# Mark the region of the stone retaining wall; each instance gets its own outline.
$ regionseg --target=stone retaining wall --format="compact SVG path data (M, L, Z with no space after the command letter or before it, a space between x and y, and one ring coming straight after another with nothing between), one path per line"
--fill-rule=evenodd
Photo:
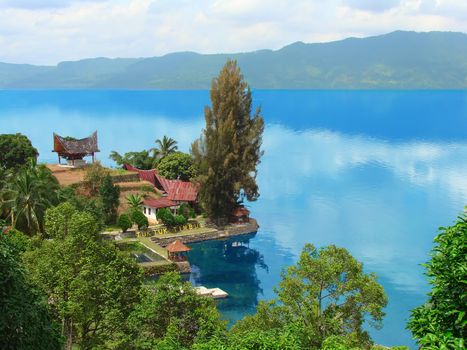
M170 237L161 237L155 236L151 237L152 241L164 247L177 239L184 243L192 243L209 240L229 238L235 236L244 235L252 233L257 231L259 227L255 219L250 219L250 223L238 225L233 225L228 227L224 229L219 229L214 231L210 231L205 233L197 233L190 235L182 235L178 236L174 235Z
M138 182L140 181L138 173L132 173L128 174L121 174L111 175L113 184L114 183L133 182Z

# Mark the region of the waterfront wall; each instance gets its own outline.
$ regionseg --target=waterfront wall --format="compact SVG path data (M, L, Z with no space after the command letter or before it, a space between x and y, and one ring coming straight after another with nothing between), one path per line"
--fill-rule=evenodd
M259 227L255 219L251 218L249 222L247 223L236 225L232 225L219 229L214 230L211 228L207 229L206 232L198 232L193 234L173 235L169 237L160 237L156 236L150 237L152 241L164 247L177 239L184 243L193 243L203 241L219 239L224 239L236 236L249 234L257 231Z

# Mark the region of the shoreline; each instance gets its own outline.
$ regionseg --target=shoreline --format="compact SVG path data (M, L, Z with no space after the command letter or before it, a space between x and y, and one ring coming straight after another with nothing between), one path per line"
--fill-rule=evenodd
M189 234L186 233L180 234L175 233L170 235L158 236L149 237L151 241L163 247L164 247L176 240L178 240L185 244L221 239L245 235L257 232L259 226L254 218L250 218L248 223L231 225L221 228L217 228L205 227L206 231Z
M185 244L196 243L214 240L228 239L228 238L256 233L259 227L255 219L250 218L249 222L240 224L232 224L222 228L205 227L200 232L198 228L196 233L175 233L161 236L141 237L137 237L131 238L127 236L130 241L139 243L149 250L163 258L163 261L157 261L138 263L145 271L145 276L157 276L169 271L177 271L182 274L191 272L191 266L188 260L183 262L175 262L168 259L168 254L165 247L176 240L178 240ZM111 235L114 240L118 234L115 235L107 231L106 235ZM134 232L127 232L126 235L134 235ZM117 239L117 242L126 242Z

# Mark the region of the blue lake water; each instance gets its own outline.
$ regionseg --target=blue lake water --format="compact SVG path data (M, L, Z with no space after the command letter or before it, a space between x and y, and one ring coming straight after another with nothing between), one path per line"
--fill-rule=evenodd
M196 284L225 289L231 297L219 302L219 308L227 319L234 320L253 312L258 300L272 298L283 268L295 262L306 241L319 246L335 244L346 248L364 264L366 270L376 272L389 297L383 329L371 333L376 342L387 345L414 344L405 326L410 310L424 301L428 286L420 264L426 262L438 227L451 224L467 202L467 91L253 91L254 103L261 105L267 126L264 135L264 154L258 176L261 198L248 206L261 226L256 235L238 240L208 242L194 245L190 257L195 269L190 278ZM154 140L166 134L178 140L181 150L187 151L193 139L199 135L204 124L203 109L209 102L209 91L0 91L0 133L21 132L29 137L40 152L40 161L55 162L57 157L52 153L52 132L83 138L95 130L99 131L100 159L111 166L107 157L111 150L124 151L146 149L154 146Z

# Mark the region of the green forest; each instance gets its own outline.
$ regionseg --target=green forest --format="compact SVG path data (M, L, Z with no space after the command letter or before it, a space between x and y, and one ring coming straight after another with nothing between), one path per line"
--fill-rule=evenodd
M297 42L277 50L263 50L241 53L200 54L192 52L171 53L161 57L113 59L103 58L91 58L78 61L62 62L55 66L40 66L0 63L0 88L26 89L31 88L45 89L53 88L77 89L82 88L107 89L209 89L211 82L227 59L236 59L252 88L263 89L465 89L467 85L467 34L451 32L426 32L422 33L398 31L379 36L363 38L350 38L334 42L310 44Z

